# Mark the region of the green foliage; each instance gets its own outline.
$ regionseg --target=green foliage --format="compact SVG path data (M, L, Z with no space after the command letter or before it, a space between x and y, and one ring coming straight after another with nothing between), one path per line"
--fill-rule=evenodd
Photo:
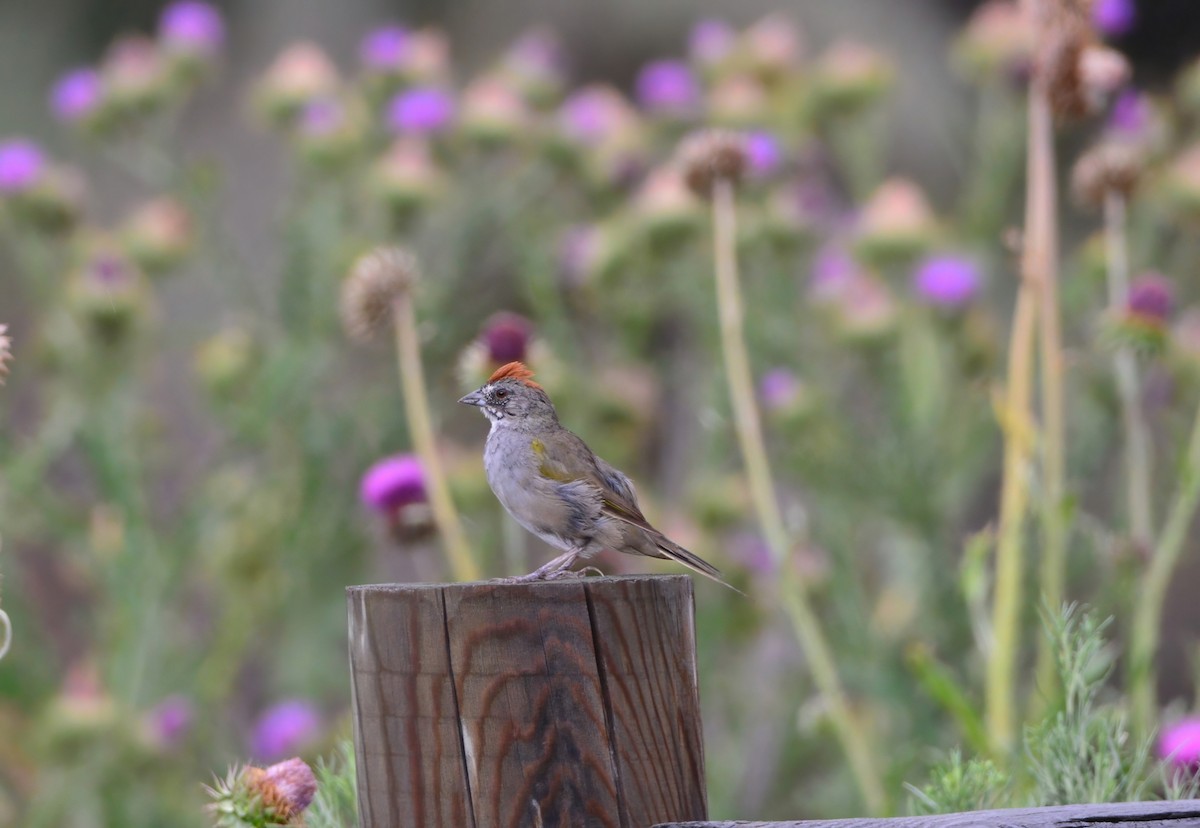
M317 795L305 813L306 828L357 828L358 823L356 770L353 743L347 741L340 744L332 758L318 760L316 771L318 786Z
M918 815L942 814L976 810L983 810L1012 805L1010 777L989 758L976 758L964 760L960 751L954 749L946 761L934 767L926 784L919 788L912 785L905 785L912 797L909 808L911 813Z

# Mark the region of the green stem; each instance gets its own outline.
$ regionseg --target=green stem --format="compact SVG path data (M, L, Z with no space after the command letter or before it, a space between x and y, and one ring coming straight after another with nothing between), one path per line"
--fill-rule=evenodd
M1123 423L1125 429L1127 492L1131 538L1139 549L1150 550L1153 544L1153 511L1151 502L1152 472L1151 438L1141 401L1140 384L1136 359L1131 349L1122 347L1114 354L1114 372L1122 409ZM1105 229L1107 246L1109 303L1111 311L1117 312L1127 299L1129 288L1129 259L1126 232L1127 205L1123 196L1110 192L1105 201Z
M986 717L989 735L995 751L1006 752L1013 747L1016 728L1015 676L1022 602L1024 523L1029 498L1028 483L1033 444L1033 422L1031 412L1033 357L1040 281L1049 275L1053 224L1053 158L1050 143L1050 113L1044 90L1036 79L1029 98L1029 150L1027 167L1026 240L1010 344L1005 405L1002 417L1005 442L993 612L993 645L988 655L986 675Z
M869 811L879 814L887 809L887 799L867 733L853 713L840 680L832 653L809 599L806 585L788 562L791 547L774 490L761 427L743 329L743 313L736 254L736 213L733 184L729 179L718 179L714 184L713 204L716 286L722 352L737 435L759 523L783 581L780 590L786 610L807 657L817 687L825 699L836 732L849 761L853 775Z
M394 303L393 313L399 373L411 438L427 476L430 502L455 578L461 581L479 580L481 574L460 523L438 453L426 395L415 312L410 291L403 291Z
M1035 281L1040 293L1039 312L1043 442L1042 468L1044 497L1041 519L1042 541L1040 577L1043 603L1056 613L1064 601L1069 524L1066 503L1066 430L1062 339L1058 294L1058 228L1053 123L1041 86L1032 95L1039 101L1031 104L1030 124L1031 169L1030 190L1035 202L1030 207L1028 232ZM1037 685L1048 699L1053 691L1058 673L1055 667L1053 650L1047 637L1038 637Z
M1154 661L1159 645L1159 629L1163 606L1172 574L1179 559L1200 499L1200 409L1198 409L1184 462L1180 472L1176 494L1144 580L1139 598L1135 606L1130 643L1128 682L1135 727L1142 736L1153 732L1155 726L1157 685Z

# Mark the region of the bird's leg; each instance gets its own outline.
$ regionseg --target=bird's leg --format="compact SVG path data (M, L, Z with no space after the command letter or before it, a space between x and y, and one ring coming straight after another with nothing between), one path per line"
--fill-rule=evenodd
M570 577L578 577L583 574L570 571L570 568L580 556L581 550L575 549L567 552L555 558L543 565L533 572L520 576L502 578L496 579L498 582L512 584L526 583L545 580L553 580Z

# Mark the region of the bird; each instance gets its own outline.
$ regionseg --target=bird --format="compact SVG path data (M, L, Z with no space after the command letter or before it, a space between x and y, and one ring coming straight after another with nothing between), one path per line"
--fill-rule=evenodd
M484 448L484 464L489 486L509 514L524 528L563 553L529 574L500 580L517 583L582 576L588 570L572 571L573 565L605 549L675 561L729 588L718 569L672 540L651 525L641 511L633 484L626 475L593 453L583 440L560 423L555 407L528 367L516 360L499 367L481 387L458 400L461 404L478 407L491 424Z

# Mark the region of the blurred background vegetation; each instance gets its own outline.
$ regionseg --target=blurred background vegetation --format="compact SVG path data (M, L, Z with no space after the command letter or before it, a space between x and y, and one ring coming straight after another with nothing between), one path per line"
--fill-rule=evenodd
M406 244L422 261L415 293L424 367L441 457L477 566L486 577L529 571L551 553L505 518L482 477L483 420L453 402L509 358L527 360L556 402L564 422L638 483L648 516L721 569L749 598L699 582L697 618L712 816L775 819L1185 793L1176 771L1160 775L1151 746L1195 710L1198 551L1188 541L1200 449L1187 450L1200 390L1200 296L1193 283L1200 198L1200 13L1186 0L1089 5L1090 37L1127 55L1131 64L1082 117L1058 131L1066 476L1061 502L1046 503L1042 432L1004 401L1013 379L1007 363L1024 216L1027 88L1037 31L1007 3L819 0L804 3L238 2L220 3L0 2L0 310L15 356L0 398L0 606L12 620L13 647L0 663L0 825L206 825L201 784L231 763L326 755L349 735L343 585L455 577L436 529L388 348L350 342L339 321L338 292L355 259L379 244ZM788 544L783 556L764 537L743 469L718 333L709 207L689 191L671 157L681 136L710 124L740 131L749 157L737 204L747 344ZM1038 459L1018 475L1032 493L1014 658L1023 750L994 732L984 683L995 651L991 584L1007 440ZM796 637L795 594L813 605L883 798L845 761L846 731ZM1087 602L1095 614L1041 611L1042 520L1067 525L1066 598ZM1154 606L1158 673L1128 666L1134 608L1146 605L1153 559L1170 589ZM1120 758L1083 780L1066 773L1088 751ZM1164 751L1194 770L1200 734ZM1105 148L1099 183L1075 162L1096 146ZM654 569L654 561L603 559L605 573ZM1140 424L1149 441L1139 468L1129 454ZM1034 674L1037 649L1060 668Z

